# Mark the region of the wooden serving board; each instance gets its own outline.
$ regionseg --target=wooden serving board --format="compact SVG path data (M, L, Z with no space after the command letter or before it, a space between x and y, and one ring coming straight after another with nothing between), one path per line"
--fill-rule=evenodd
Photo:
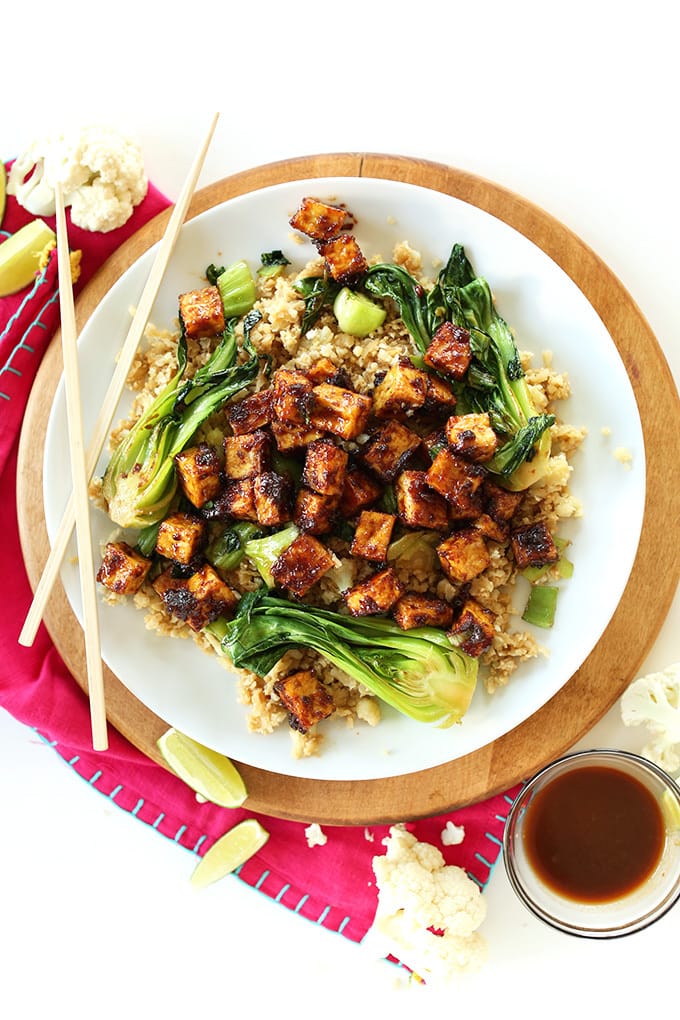
M623 597L604 635L580 669L546 705L513 731L475 752L441 766L410 775L370 781L318 781L280 775L240 764L249 794L246 808L284 818L330 824L375 824L424 817L470 804L517 784L582 738L616 701L643 663L667 614L680 577L680 520L676 511L680 479L677 437L680 433L680 400L666 360L649 326L634 301L611 271L576 235L538 207L494 183L446 165L405 157L367 153L345 153L305 157L268 164L231 176L196 193L189 218L231 198L278 183L327 176L369 177L407 182L445 193L489 212L533 241L569 275L600 315L623 360L638 403L645 441L647 476L646 504L638 553ZM61 344L57 336L45 356L28 404L20 447L17 493L21 539L30 581L36 586L49 552L43 509L42 458L34 453L42 449L53 395L62 371ZM109 723L150 758L161 764L155 742L168 724L144 707L108 669L104 670ZM109 259L76 302L79 331L117 278L162 236L170 213L166 211L144 227ZM68 667L84 691L87 687L83 634L60 585L56 586L45 613L45 624Z

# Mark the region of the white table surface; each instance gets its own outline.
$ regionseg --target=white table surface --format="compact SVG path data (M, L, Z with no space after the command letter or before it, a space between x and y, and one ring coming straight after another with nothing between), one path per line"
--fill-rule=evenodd
M44 127L57 131L68 119L115 124L141 141L153 183L174 199L213 110L222 111L200 185L261 163L319 152L384 151L437 160L491 179L539 204L581 236L610 265L647 316L677 380L680 376L680 343L677 299L680 225L676 152L678 87L676 43L663 0L637 5L577 1L565 6L492 0L483 6L431 3L409 8L384 3L313 7L314 16L260 6L247 13L196 14L201 43L177 21L161 30L126 3L117 5L115 23L96 33L78 4L59 22L79 60L65 70L69 112L60 115L49 17L44 13L28 66L23 51L3 56L4 95L0 123L2 157L11 158ZM371 958L367 951L290 913L231 877L196 895L187 884L196 858L113 805L78 778L35 734L0 710L0 1015L10 1020L47 1016L61 1018L222 1016L231 1013L338 1016L381 1008L395 1017L434 1007L485 1016L515 1003L527 1018L542 1016L548 1002L553 1016L650 1015L673 1002L680 933L680 908L634 937L597 943L561 935L539 923L513 898L500 862L487 888L489 960L481 974L461 980L446 993L404 984L397 967ZM641 673L680 660L680 600L678 596ZM616 705L578 746L608 745L640 750L645 735L622 727Z

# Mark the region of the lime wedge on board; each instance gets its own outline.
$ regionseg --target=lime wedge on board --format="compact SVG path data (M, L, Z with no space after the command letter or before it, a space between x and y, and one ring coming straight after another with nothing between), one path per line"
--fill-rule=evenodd
M38 270L42 254L47 246L56 242L56 234L39 218L24 225L14 234L0 244L0 298L15 293L32 283Z
M225 756L197 742L174 728L169 728L156 742L161 755L166 763L191 789L211 803L224 807L233 808L240 806L248 795L242 778L232 762Z
M269 838L269 834L255 818L248 818L237 824L214 843L200 860L191 877L191 884L197 888L203 888L233 872L263 847Z

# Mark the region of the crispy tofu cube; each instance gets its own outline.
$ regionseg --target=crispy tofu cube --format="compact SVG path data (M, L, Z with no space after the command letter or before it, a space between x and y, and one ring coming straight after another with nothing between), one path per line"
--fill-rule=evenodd
M231 518L239 520L257 521L254 492L254 481L251 477L244 479L228 479L218 495L214 500L212 508L207 516L212 519L227 520Z
M309 413L312 400L313 384L306 374L300 371L280 368L274 373L272 384L272 411L275 419L288 425L305 426L309 424Z
M493 519L489 514L483 513L474 519L474 525L485 537L497 542L504 542L509 538L510 527L509 523Z
M339 496L321 494L301 486L296 493L293 517L294 522L301 531L315 535L325 534L331 531L336 521Z
M236 479L244 479L260 474L269 468L271 440L270 434L262 430L258 430L239 436L226 436L224 440L224 452L225 456L224 471L227 478Z
M292 484L290 478L268 470L256 476L253 480L253 492L256 516L258 523L264 526L276 526L289 522L292 517Z
M204 288L184 293L179 295L179 313L184 326L186 336L191 339L210 337L223 333L225 326L224 310L220 293L217 286L211 285Z
M383 482L393 481L411 457L421 446L421 437L396 420L389 420L372 433L362 452L362 461Z
M219 455L215 449L207 444L202 443L197 446L188 448L176 455L175 464L179 486L186 497L195 507L200 508L207 502L215 498L221 487L222 483L221 475L222 465Z
M449 512L446 500L428 485L427 472L408 470L402 472L397 478L395 484L395 493L399 518L406 526L414 528L425 528L446 532L449 526Z
M322 439L311 442L307 448L302 477L302 484L318 493L330 496L340 497L343 491L348 461L348 454L330 439Z
M299 207L289 222L293 228L315 240L327 240L340 234L348 218L346 210L340 207L322 202L312 197L304 197Z
M547 525L542 520L510 531L510 540L511 547L518 569L522 570L528 567L542 567L555 562L559 559L559 553Z
M344 592L343 597L351 616L361 616L387 613L398 600L404 592L404 587L393 568L387 567Z
M523 492L509 492L488 477L483 482L483 492L486 510L493 519L499 522L509 522L517 511L523 499Z
M166 571L154 580L153 587L162 600L167 611L170 615L187 623L192 630L198 631L221 615L232 616L238 603L238 597L234 592L220 577L211 565L207 563L187 578L177 578L172 576L172 570Z
M372 404L371 398L341 387L326 383L322 383L313 388L313 397L309 419L312 427L335 435L344 440L353 440L363 432L371 412Z
M370 561L381 562L386 561L388 547L390 543L396 519L394 515L375 511L365 510L360 513L350 549L350 554Z
M379 499L382 494L382 487L380 483L359 468L353 465L349 467L346 473L339 508L339 514L346 519L354 517L358 512L369 507Z
M315 363L306 373L314 385L317 385L331 381L338 374L339 370L329 358L325 357L321 357Z
M491 561L485 538L475 527L469 526L455 532L437 546L437 552L442 569L448 578L455 583L464 583L473 579L483 572L489 565Z
M298 597L303 597L326 572L334 567L336 561L332 553L314 536L307 534L301 534L276 559L271 568L271 574L278 585Z
M343 285L349 285L368 270L368 264L354 236L349 234L342 234L323 243L318 246L319 253L324 259L327 270L332 278L337 282Z
M491 426L488 413L471 413L460 416L451 416L446 423L445 429L448 444L453 451L466 459L478 462L484 462L490 459L496 451L498 446L498 438Z
M456 380L462 379L468 370L471 360L470 332L466 329L450 322L443 322L436 331L424 356L424 362L433 369Z
M423 407L426 400L428 381L427 373L417 368L407 359L402 359L397 364L390 367L373 391L373 414L380 419L403 417Z
M331 696L313 670L303 670L276 681L273 688L281 703L288 712L289 726L302 733L306 733L316 724L329 717L335 711L335 705Z
M431 488L444 497L449 506L449 517L454 520L473 519L480 516L483 508L481 488L484 478L483 468L464 460L448 448L444 448L437 455L426 473L427 483Z
M234 434L239 435L252 432L265 427L273 420L272 397L274 392L270 386L233 404L227 406L226 411L228 422Z
M306 448L311 442L323 438L324 434L322 430L305 426L288 425L282 422L274 421L271 424L271 429L278 451L282 453L293 452Z
M442 599L432 596L414 592L406 592L393 607L392 614L399 627L405 630L422 627L448 628L453 621L454 612L452 606Z
M474 599L468 598L464 603L461 611L448 632L458 646L468 655L477 658L491 646L495 631L495 616L491 611L481 605Z
M178 511L171 514L160 523L157 534L156 551L160 555L181 564L188 564L196 557L201 550L205 542L207 531L207 525L205 520L192 514Z
M96 576L97 581L116 594L128 595L136 593L145 581L153 561L143 556L130 546L128 542L120 541L106 543L102 561Z
M424 410L432 412L451 412L455 407L457 403L457 399L452 389L447 383L430 373L426 373L427 377L426 394L424 406Z

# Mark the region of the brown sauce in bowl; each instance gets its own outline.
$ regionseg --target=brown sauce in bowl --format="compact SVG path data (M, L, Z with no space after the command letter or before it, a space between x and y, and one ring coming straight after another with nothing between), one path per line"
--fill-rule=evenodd
M573 900L586 903L604 903L629 894L644 883L654 870L662 855L665 839L665 824L659 805L650 791L637 779L618 769L604 766L584 766L557 777L535 795L527 808L524 825L524 845L529 862L540 879L557 893Z

